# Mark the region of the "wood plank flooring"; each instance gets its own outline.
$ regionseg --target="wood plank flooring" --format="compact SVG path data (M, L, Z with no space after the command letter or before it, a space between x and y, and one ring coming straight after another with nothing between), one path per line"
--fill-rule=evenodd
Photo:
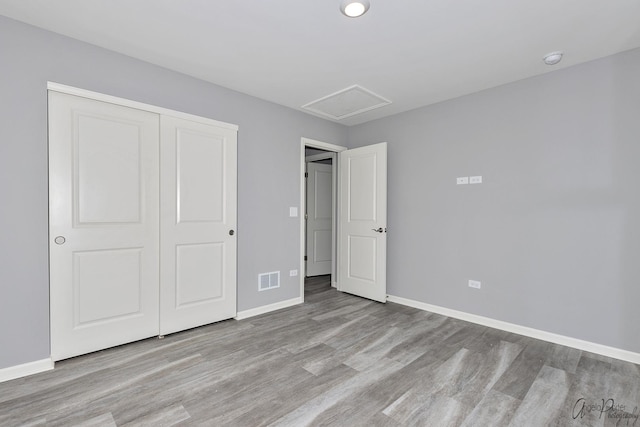
M0 384L0 426L305 426L309 425L374 426L640 426L640 366L390 303L380 304L333 290L327 276L308 280L304 304L242 321L230 320L157 339L151 339L59 362L52 371Z

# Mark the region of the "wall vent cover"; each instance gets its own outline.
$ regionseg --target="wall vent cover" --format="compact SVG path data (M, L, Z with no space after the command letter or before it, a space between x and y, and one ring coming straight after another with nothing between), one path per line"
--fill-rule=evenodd
M258 291L262 291L270 289L277 288L280 286L280 271L275 271L277 272L272 272L259 274L258 279Z
M302 106L302 108L315 113L336 120L340 120L390 104L390 101L358 85L354 85L334 93Z

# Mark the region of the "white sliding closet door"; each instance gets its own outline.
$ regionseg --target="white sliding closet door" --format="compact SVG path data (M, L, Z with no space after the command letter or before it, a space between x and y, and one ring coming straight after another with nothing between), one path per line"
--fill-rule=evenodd
M162 116L161 121L161 286L160 331L161 335L230 318L236 316L236 176L237 172L236 151L237 131L223 127L170 117Z
M236 234L237 126L55 84L49 92L49 188L51 347L52 359L59 360L154 336L167 334L234 317L236 313Z
M51 352L54 361L156 335L158 331L158 287L159 275L158 196L159 116L149 112L55 92L49 92L50 256Z

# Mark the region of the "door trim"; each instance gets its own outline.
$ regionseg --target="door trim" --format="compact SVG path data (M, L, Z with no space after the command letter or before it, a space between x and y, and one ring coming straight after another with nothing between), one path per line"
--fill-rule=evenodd
M300 253L299 258L300 272L299 276L300 294L300 302L304 302L304 281L306 275L304 258L306 243L306 223L302 207L304 207L306 202L306 191L305 178L306 164L305 147L315 148L324 150L335 153L347 150L347 147L337 145L303 137L302 136L300 150L300 212L303 212L299 215L300 231ZM337 155L336 161L333 165L334 189L333 196L337 202L336 191L338 187L337 178ZM337 274L333 274L337 271L337 258L334 256L335 263L332 267L332 285L337 287ZM333 227L333 245L335 248L335 239L337 239L337 229L339 226L339 222L334 214Z

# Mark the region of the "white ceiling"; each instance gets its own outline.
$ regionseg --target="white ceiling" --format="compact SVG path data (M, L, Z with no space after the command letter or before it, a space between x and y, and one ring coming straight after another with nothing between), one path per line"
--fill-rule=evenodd
M392 104L340 120L344 124L353 125L580 63L640 46L640 0L371 0L370 12L358 19L347 18L339 12L339 0L0 0L0 14L137 58L276 103L301 110L301 106L350 86L359 85L389 100ZM566 55L559 65L551 67L541 62L543 54L562 49Z

